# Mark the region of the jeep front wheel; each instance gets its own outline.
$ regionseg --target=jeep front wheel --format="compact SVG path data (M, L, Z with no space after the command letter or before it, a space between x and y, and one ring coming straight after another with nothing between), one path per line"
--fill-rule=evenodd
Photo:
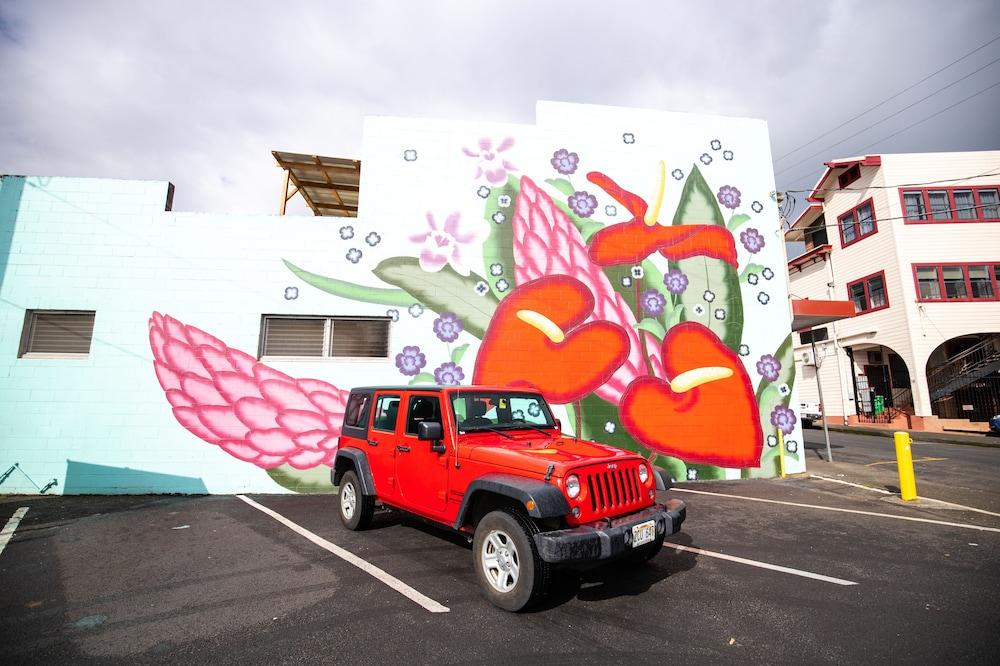
M346 472L341 479L339 498L340 509L339 513L344 526L351 530L362 530L367 528L371 521L374 511L374 497L366 495L362 492L356 473L352 470Z
M483 517L476 528L473 549L476 574L485 595L494 605L509 611L520 611L543 597L547 591L551 576L551 567L539 557L533 536L539 530L529 518L516 510L501 510L492 512Z

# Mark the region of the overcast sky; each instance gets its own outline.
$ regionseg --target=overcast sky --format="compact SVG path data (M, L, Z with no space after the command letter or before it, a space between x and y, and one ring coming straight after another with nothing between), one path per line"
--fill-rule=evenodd
M759 117L769 121L774 156L778 158L1000 34L1000 4L997 0L782 2L541 2L334 2L80 1L0 0L0 173L171 180L176 185L175 210L276 213L281 180L270 149L353 157L360 156L362 116L376 114L533 122L535 100L544 99ZM830 145L1000 57L999 40L887 105L775 164L780 189L804 189L815 182L824 160L861 153L1000 149L1000 85L886 141L879 140L1000 80L1000 61L850 140L824 151Z

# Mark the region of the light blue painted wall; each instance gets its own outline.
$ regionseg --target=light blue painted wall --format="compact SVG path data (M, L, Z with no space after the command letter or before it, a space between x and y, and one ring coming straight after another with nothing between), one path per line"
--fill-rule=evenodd
M345 261L340 221L329 218L164 213L168 184L163 182L4 176L0 193L0 256L4 257L0 290L0 472L19 466L0 486L1 493L33 493L53 479L58 483L49 493L70 492L286 492L262 471L193 436L175 421L153 372L147 325L152 310L167 313L222 339L228 344L256 356L262 313L385 315L385 307L348 301L312 289L291 275L280 259L284 256L325 274L334 274ZM86 360L17 358L26 309L96 310L92 350ZM324 379L345 388L358 382L399 381L391 360L352 362L329 361L270 363L291 376ZM407 322L402 322L391 331L395 341L405 339ZM299 299L285 300L286 285L299 287Z

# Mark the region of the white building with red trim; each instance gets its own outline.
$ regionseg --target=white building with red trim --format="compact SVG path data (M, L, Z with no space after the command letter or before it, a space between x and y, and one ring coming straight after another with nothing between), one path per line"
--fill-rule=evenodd
M825 300L847 299L854 303L856 316L796 334L795 358L800 370L800 398L803 402L818 400L817 372L823 391L825 413L832 423L872 423L931 430L987 430L987 419L1000 412L1000 151L870 155L831 161L807 199L810 205L787 230L786 240L805 242L805 251L788 262L792 299Z

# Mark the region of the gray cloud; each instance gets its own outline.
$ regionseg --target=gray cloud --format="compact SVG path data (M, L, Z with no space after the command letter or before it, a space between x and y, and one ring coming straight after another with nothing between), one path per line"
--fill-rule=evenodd
M531 122L537 98L762 117L769 120L775 156L783 154L992 37L1000 12L992 0L942 5L922 0L918 2L761 3L535 2L310 3L236 2L4 2L0 12L0 172L164 179L177 184L177 209L274 213L281 177L269 154L271 148L351 157L360 154L361 118L368 113ZM868 152L989 149L1000 147L999 87ZM823 160L845 155L999 79L1000 63L941 95L779 177L779 187L801 189L813 184ZM778 171L999 55L1000 41L861 122L778 163Z

